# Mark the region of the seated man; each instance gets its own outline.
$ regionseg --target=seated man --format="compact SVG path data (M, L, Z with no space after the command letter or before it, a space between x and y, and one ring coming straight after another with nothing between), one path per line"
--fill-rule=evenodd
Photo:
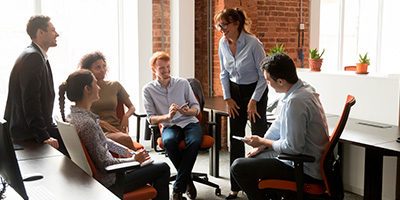
M162 141L167 154L177 170L177 175L176 180L173 186L173 194L172 199L187 199L181 196L186 190L189 198L194 199L197 193L191 178L191 172L195 162L202 141L203 135L201 127L196 117L200 110L199 105L189 83L186 79L170 77L170 58L168 54L164 52L155 52L150 60L150 64L157 79L144 86L143 91L144 106L147 113L149 124L162 124ZM179 149L178 145L181 140L185 140L186 146L185 152Z
M247 144L254 147L247 155L248 158L241 158L236 160L231 167L231 173L239 185L247 194L249 199L265 199L265 191L259 190L258 185L259 179L276 179L295 180L294 169L292 162L276 159L277 155L281 153L295 155L300 154L313 155L316 159L314 163L304 163L304 180L314 182L322 181L320 166L321 157L328 144L328 129L325 114L321 103L319 99L319 95L312 86L297 78L296 68L291 58L283 53L277 53L264 59L261 63L261 68L269 85L276 90L277 93L286 93L282 100L283 104L281 113L268 130L263 138L254 135L246 138L250 139Z

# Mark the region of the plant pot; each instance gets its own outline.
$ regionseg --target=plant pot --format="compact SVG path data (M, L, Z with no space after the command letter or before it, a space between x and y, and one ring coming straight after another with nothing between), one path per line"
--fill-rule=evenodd
M368 63L356 63L356 73L359 74L367 74L368 72L367 73L368 69Z
M310 57L309 61L310 71L321 71L321 67L323 59L311 59Z

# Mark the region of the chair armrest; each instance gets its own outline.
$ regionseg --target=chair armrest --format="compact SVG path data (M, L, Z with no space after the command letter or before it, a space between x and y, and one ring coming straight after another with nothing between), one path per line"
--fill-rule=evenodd
M141 114L133 113L134 116L140 118L148 116L145 114Z
M296 162L313 162L315 161L315 157L307 155L293 155L285 154L282 154L278 155L278 158L284 160L290 160Z
M108 166L104 169L109 173L118 173L122 171L122 172L138 168L140 167L140 163L135 161L130 162L120 163Z
M158 129L159 128L158 124L150 124L149 127L151 129L157 128Z

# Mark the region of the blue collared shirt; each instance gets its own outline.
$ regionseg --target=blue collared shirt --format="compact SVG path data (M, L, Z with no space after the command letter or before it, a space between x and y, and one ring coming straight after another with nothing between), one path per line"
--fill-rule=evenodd
M291 154L292 155L302 154L314 156L317 159L312 163L304 163L304 172L312 177L318 179L322 179L320 168L320 163L322 155L328 144L329 136L325 113L319 99L319 95L313 87L299 79L286 94L282 100L283 106L280 114L265 134L265 138L276 141L273 144L273 150L279 153ZM292 161L281 161L293 167Z
M200 111L199 103L198 103L189 83L186 79L181 78L177 78L171 77L171 80L167 88L163 86L156 80L154 80L143 87L143 97L144 105L149 123L151 117L157 115L164 115L169 113L170 106L174 103L180 106L187 102L189 107L189 108L193 107L197 108L198 112ZM163 128L172 127L170 126L176 125L182 128L186 126L191 123L197 123L198 119L194 116L183 115L177 112L172 119L162 124Z
M220 78L224 95L224 99L232 98L231 97L229 81L231 81L237 84L246 85L251 84L257 82L256 88L251 98L259 102L267 86L267 84L262 71L259 65L266 56L263 47L262 43L254 36L246 33L242 31L238 39L236 52L234 57L230 49L228 40L224 37L221 38L219 44L219 54L221 69Z

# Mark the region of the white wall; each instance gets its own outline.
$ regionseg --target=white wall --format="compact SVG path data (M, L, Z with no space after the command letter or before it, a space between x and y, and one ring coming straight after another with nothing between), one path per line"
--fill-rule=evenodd
M309 69L298 69L298 74L299 78L311 84L318 92L326 113L335 114L340 115L344 105L347 94L353 95L356 99L356 103L351 112L349 117L359 119L372 121L394 125L398 125L399 119L399 105L400 83L399 78L391 77L384 75L373 74L363 75L356 75L355 72L310 72ZM344 144L343 174L345 190L353 192L363 196L364 178L364 158L365 152L364 148L348 144ZM396 157L385 157L383 169L383 199L395 199L396 172L397 162Z

